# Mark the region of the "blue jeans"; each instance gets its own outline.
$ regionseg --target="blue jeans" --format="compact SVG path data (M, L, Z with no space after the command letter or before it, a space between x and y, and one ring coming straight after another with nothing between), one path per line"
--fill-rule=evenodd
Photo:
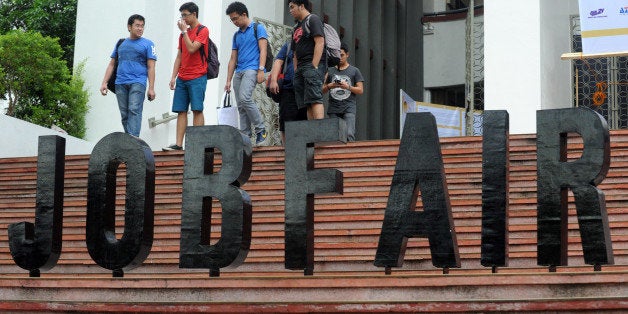
M246 70L234 74L233 83L233 87L240 117L240 132L249 137L251 136L251 124L254 126L255 135L265 129L265 125L258 107L256 103L253 100L253 93L257 83L257 70Z
M125 132L134 136L139 137L142 121L142 116L144 97L145 99L146 86L140 83L133 83L131 84L124 84L116 85L115 90L121 117L121 121Z
M345 120L347 128L347 141L351 142L355 141L355 128L356 114L354 113L347 112L343 113L328 113L328 114L330 118L337 117L337 118Z

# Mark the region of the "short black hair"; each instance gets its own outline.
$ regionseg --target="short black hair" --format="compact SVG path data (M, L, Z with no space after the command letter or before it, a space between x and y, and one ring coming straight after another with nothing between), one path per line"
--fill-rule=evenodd
M249 15L247 7L243 3L235 1L237 2L230 3L226 10L226 15L228 15L235 12L236 13L240 15L246 14L248 18Z
M135 15L131 15L128 19L127 25L130 26L132 26L133 25L135 20L139 20L145 23L145 18L142 16L138 14L133 14Z
M198 18L198 14L199 10L198 6L193 2L187 2L183 4L182 4L180 8L179 7L179 12L186 10L191 13L196 15L196 18Z
M312 10L312 5L311 1L307 0L287 0L287 2L288 6L291 2L292 3L298 6L303 5L307 10L311 12Z
M348 54L349 54L349 49L347 44L343 42L343 44L342 42L340 48L342 51L343 49L345 53Z

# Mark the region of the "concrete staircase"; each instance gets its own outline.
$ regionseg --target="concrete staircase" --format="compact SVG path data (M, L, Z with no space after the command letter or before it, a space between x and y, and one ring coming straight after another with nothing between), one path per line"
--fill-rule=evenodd
M611 132L611 169L600 187L605 192L616 265L603 266L600 272L584 264L573 199L570 193L569 242L569 265L550 273L547 268L536 266L536 141L534 135L512 135L510 141L509 267L498 268L496 273L480 265L481 213L481 137L443 138L441 144L462 266L445 274L431 265L427 239L409 239L403 267L385 276L384 270L373 265L398 150L399 140L369 141L316 148L316 168L335 168L344 172L344 195L315 196L315 267L313 276L303 276L303 272L284 270L284 155L282 147L254 148L252 176L243 187L251 196L253 204L253 228L251 249L243 265L235 269L221 269L221 277L209 277L207 270L178 269L183 162L183 152L156 153L155 239L151 253L143 265L126 273L124 278L112 278L111 272L96 265L88 255L85 240L85 223L88 156L66 156L63 249L58 265L38 278L29 278L27 272L14 264L8 246L7 226L11 223L34 220L36 177L36 158L18 158L0 159L0 310L54 312L79 311L115 312L410 312L574 311L581 310L620 312L628 310L628 202L628 130ZM119 235L123 229L124 176L119 174L117 193L117 225ZM220 233L220 205L215 201L212 217L212 238L215 242ZM569 141L569 159L577 159L583 143L573 136Z

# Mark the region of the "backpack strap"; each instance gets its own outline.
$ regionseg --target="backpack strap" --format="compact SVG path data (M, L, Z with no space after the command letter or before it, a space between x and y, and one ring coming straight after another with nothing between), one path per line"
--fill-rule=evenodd
M262 52L261 51L259 44L258 29L259 23L253 22L254 34L254 36L256 40L258 48L258 51Z
M116 46L115 50L116 52L116 61L117 61L119 54L118 50L120 46L125 40L125 38L120 38L117 43Z
M283 75L285 76L287 69L288 58L289 59L290 59L289 56L290 53L292 48L291 43L292 45L292 40L289 40L287 44L286 54L285 57L283 67Z
M310 26L309 20L312 14L310 13L304 20L302 25L304 32L308 37L310 34L310 29L309 24Z
M200 49L199 50L200 55L202 63L203 64L207 62L207 55L205 51L205 46L206 45L202 44ZM196 34L197 38L203 28L205 28L205 26L201 24L200 23L198 27L197 28ZM212 40L208 38L208 43L209 45L209 40ZM182 39L182 33L180 36L181 36Z

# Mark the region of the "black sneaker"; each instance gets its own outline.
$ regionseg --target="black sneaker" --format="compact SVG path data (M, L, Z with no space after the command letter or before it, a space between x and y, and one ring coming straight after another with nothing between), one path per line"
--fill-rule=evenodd
M260 145L266 141L267 137L267 133L265 129L257 133L256 141L256 145Z
M162 151L175 151L184 149L182 147L175 144L173 144L167 147L162 148Z

